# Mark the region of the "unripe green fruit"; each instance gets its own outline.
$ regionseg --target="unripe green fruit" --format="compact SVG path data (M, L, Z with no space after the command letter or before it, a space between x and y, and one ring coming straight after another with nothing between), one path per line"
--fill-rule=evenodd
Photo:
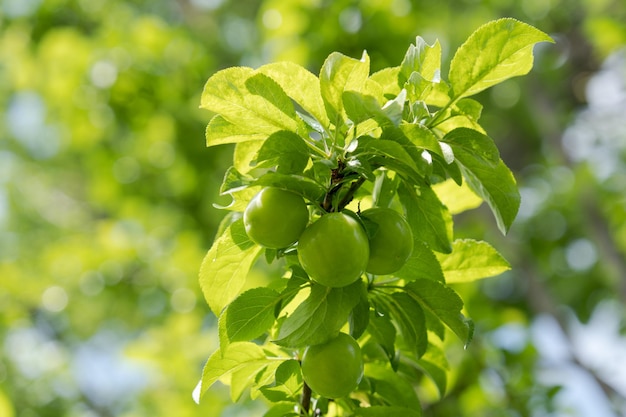
M346 286L353 283L364 273L369 257L369 246L367 236L362 226L353 218L345 214L336 212L323 215L318 220L307 227L300 237L298 245L298 258L303 268L314 281L325 286L337 288Z
M301 364L303 379L314 392L326 398L339 398L347 396L357 387L363 375L363 361L360 346L352 337L344 333L340 333L337 337L325 343L307 347L303 355Z
M369 237L370 253L366 271L373 274L380 275L390 274L400 269L406 262L412 253L414 244L413 237L410 226L404 218L395 210L388 208L372 208L364 211L359 215L366 221L369 221L377 225L373 235Z
M245 209L243 219L246 232L251 239L258 244L268 248L284 248L296 242L304 230L309 220L309 212L303 198L293 192L271 187L267 187L254 196Z

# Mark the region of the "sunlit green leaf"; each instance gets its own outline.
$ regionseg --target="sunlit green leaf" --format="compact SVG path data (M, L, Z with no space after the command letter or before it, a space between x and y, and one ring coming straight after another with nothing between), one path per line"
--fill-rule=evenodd
M239 219L230 225L226 230L214 243L206 255L201 265L199 281L206 300L214 314L219 316L224 307L236 297L244 286L247 274L262 248L251 241L246 234L243 224L243 220Z
M386 115L382 112L382 107L375 97L355 91L347 91L342 94L343 106L348 117L353 123L357 124L372 118L381 119L385 119Z
M263 133L257 133L244 126L231 123L219 115L215 115L210 121L207 126L205 134L206 136L206 146L213 146L230 143L236 143L250 141L256 141L264 139L267 135Z
M473 191L487 202L496 219L497 225L502 233L507 233L517 215L521 201L521 197L513 174L501 159L494 169L484 169L484 165L480 164L473 164L474 161L470 160L463 164L462 169L463 174Z
M405 291L420 304L424 312L441 321L461 339L465 345L469 344L473 336L473 323L464 317L461 311L463 307L463 302L457 293L449 287L439 282L431 280L416 280L405 285Z
M251 140L251 141L236 142L233 153L233 167L241 173L248 174L251 170L255 169L257 156L259 151L266 141L264 140ZM263 135L263 139L267 138L267 135Z
M416 190L405 185L401 185L398 190L398 195L405 209L407 220L412 230L414 237L428 244L432 250L447 253L451 252L452 226L452 219L450 214L446 207L441 203L430 187L420 187L420 195L418 196Z
M228 337L231 342L251 340L261 335L271 327L274 322L274 309L279 300L279 294L275 291L271 289L263 287L259 287L247 291L241 294L229 304L225 311L226 317L226 329Z
M253 178L240 172L232 165L225 173L224 178L220 187L220 195L228 194L246 187L252 184Z
M277 172L287 174L292 174L302 173L309 160L309 150L303 139L299 136L292 132L286 131L279 131L269 136L258 151L257 162L268 161L277 166Z
M453 251L449 254L437 254L440 263L447 283L456 283L471 282L480 279L498 275L510 269L510 264L490 245L486 242L467 239L455 240L453 243Z
M435 253L418 237L414 237L414 246L412 254L400 270L395 272L393 275L404 280L409 281L420 279L429 279L444 282L444 275Z
M278 62L268 64L259 68L258 72L265 74L269 76L280 85L287 95L292 98L295 102L316 119L321 126L328 126L329 121L325 109L320 90L320 82L319 78L301 66L290 62Z
M298 417L302 415L295 411L297 406L299 405L298 402L280 402L272 405L268 410L262 417Z
M421 369L435 384L439 392L440 397L443 397L446 393L448 377L448 372L449 368L448 361L442 348L430 342L428 348L423 356L416 360L416 363Z
M217 72L206 82L201 99L201 107L219 114L230 123L246 129L251 133L263 133L270 134L278 130L289 130L297 133L299 125L293 105L289 98L279 85L269 77L246 67L232 67Z
M312 282L310 294L282 324L276 343L283 346L297 348L322 343L336 336L341 328L347 321L352 310L359 302L362 283L359 279L355 284L340 288L329 288Z
M397 292L392 294L377 294L375 298L377 304L382 306L381 310L389 314L398 327L407 349L412 352L417 357L421 356L425 351L427 346L427 338L425 317L421 307L416 301L405 293L401 292Z
M301 196L310 201L318 201L325 195L326 189L315 181L302 175L294 174L287 174L271 171L264 174L257 178L247 175L242 174L233 167L230 167L226 173L220 191L221 194L232 194L241 190L247 187L256 187L260 186L273 187L291 191Z
M490 22L478 28L456 52L451 62L449 76L455 99L470 96L509 78L526 74L531 70L533 63L533 45L539 42L553 41L548 35L531 26L511 18L505 18Z
M401 124L400 129L404 136L410 140L410 142L420 149L424 149L440 156L445 159L448 159L443 150L437 138L432 131L419 124Z
M399 76L400 68L399 66L397 67L389 67L378 71L371 75L370 79L376 82L381 86L383 90L383 94L388 98L395 97L399 94L402 88L398 80Z
M394 411L394 406L405 411L407 409L414 410L414 414L401 414L404 416L421 415L421 406L415 391L410 383L400 375L395 372L387 366L377 363L367 363L365 369L365 375L370 381L373 391L384 400L390 407L382 407L382 409ZM367 410L378 409L373 407L371 408L364 408L357 410L360 412ZM380 414L356 414L359 415L368 416L370 415L377 416ZM395 416L397 414L390 414Z
M237 369L233 371L230 377L230 391L231 399L234 403L239 400L246 389L250 388L254 385L259 374L269 369L270 372L275 370L282 362L278 360L267 360L265 363L261 361L249 363L241 366Z
M441 53L441 46L437 40L432 46L427 44L423 37L417 36L415 44L410 45L400 66L399 82L402 84L408 81L413 73L419 73L425 80L438 82L440 77Z
M372 193L372 205L376 207L389 207L393 200L396 194L399 182L399 178L387 171L378 171L376 177Z
M356 339L357 339L364 333L368 326L369 322L370 303L369 302L367 290L365 286L361 286L360 297L359 301L352 310L350 314L348 324L349 322L350 335Z
M471 157L481 162L486 165L496 165L500 159L499 151L494 142L490 137L478 131L466 128L458 128L446 134L442 141L448 144L453 148L455 155L462 154L464 160L469 159L466 157Z
M415 101L424 100L432 90L435 84L440 83L441 47L437 40L431 47L422 38L418 36L415 44L410 46L402 62L398 80L406 89L408 96L411 101Z
M287 360L289 361L282 362L275 372L275 381L270 385L261 388L261 391L266 398L272 402L276 402L294 400L298 400L302 389L303 384L299 361L295 360Z
M302 196L309 201L318 201L323 197L326 191L325 188L315 181L305 176L293 174L283 174L275 172L268 172L257 179L253 181L251 185L269 186L283 189L291 191Z
M369 58L365 52L360 60L348 57L338 52L334 52L328 56L321 69L319 77L321 93L330 122L336 125L340 123L343 119L344 110L343 101L343 93L346 91L361 91L363 88L369 75Z
M422 416L421 408L410 408L394 406L374 406L366 408L361 408L357 409L353 415L355 417L418 417Z
M521 200L515 179L512 173L500 158L499 153L492 139L482 133L466 128L459 128L448 133L443 140L451 146L454 152L455 158L460 164L464 176L472 190L488 203L496 219L498 226L503 233L507 232L516 217Z
M382 166L394 171L399 175L410 180L412 182L417 183L421 182L423 177L427 175L429 167L421 157L415 161L403 146L398 142L390 140L378 139L364 140L367 138L363 138L359 141L362 143L362 151L371 165L375 167Z
M477 101L473 99L468 98L464 98L456 102L454 107L456 112L467 116L473 120L478 121L481 116L483 108L482 104Z
M368 330L373 339L383 348L388 357L393 358L395 354L395 348L396 330L389 315L383 315L378 312L370 311L370 316Z
M202 378L200 392L200 397L218 380L231 375L234 372L244 369L249 372L257 370L257 373L271 362L260 347L253 343L247 342L237 342L231 344L225 349L219 349L210 356L205 365Z
M441 201L448 209L452 215L458 214L478 207L483 203L483 199L476 195L476 193L464 182L460 185L456 184L452 179L450 179L443 182L433 185L433 189Z

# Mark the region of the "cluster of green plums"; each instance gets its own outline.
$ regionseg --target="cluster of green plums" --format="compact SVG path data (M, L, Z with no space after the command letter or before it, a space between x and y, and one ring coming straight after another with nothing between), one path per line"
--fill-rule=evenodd
M394 209L377 207L368 209L355 216L341 212L333 212L324 214L310 224L310 214L306 203L302 197L290 191L267 186L254 196L244 211L243 218L246 232L251 240L264 247L278 249L289 247L297 242L298 261L312 280L327 287L337 288L349 285L359 279L365 272L376 275L386 275L398 271L406 262L413 250L413 236L407 221ZM363 374L363 362L359 345L355 339L344 333L324 343L306 347L301 361L303 378L313 391L327 398L338 398L346 396L358 386Z
M360 221L352 215L341 212L333 212L324 214L309 225L309 211L303 198L293 192L268 186L254 196L244 211L243 218L246 231L251 240L267 248L286 248L297 242L297 250L300 263L311 279L320 284L335 288L346 286L356 281L366 272L377 275L386 275L397 271L403 266L413 251L413 237L410 227L402 215L393 209L377 207L368 209L358 214ZM368 224L369 237L363 225Z

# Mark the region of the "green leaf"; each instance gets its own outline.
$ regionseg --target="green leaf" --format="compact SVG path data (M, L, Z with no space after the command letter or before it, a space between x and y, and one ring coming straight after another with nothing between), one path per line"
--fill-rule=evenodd
M350 334L353 338L357 339L364 333L368 326L369 322L369 317L370 307L367 290L365 286L361 286L360 297L359 301L352 310L349 317L349 324Z
M433 90L436 84L424 78L420 73L414 72L410 77L406 83L405 86L409 100L412 102L423 102L430 94ZM421 120L423 115L419 114L414 115L416 120Z
M230 166L225 173L224 178L220 187L220 194L222 195L229 194L242 189L251 185L254 180L251 176L245 175L240 172L234 166Z
M430 248L436 251L447 253L451 252L452 226L452 219L450 214L446 207L441 203L431 188L426 186L420 187L420 195L418 196L414 188L402 183L398 190L398 195L406 213L408 223L411 227L414 237L428 244Z
M229 304L239 293L244 286L247 274L262 248L251 241L246 234L242 218L230 225L221 236L217 239L209 250L201 264L199 282L208 305L216 316L220 315L225 306Z
M513 222L518 212L521 199L514 176L499 157L499 153L492 139L477 131L465 128L459 128L448 133L443 140L452 147L456 159L461 166L461 170L470 187L476 194L487 202L496 219L497 224L502 233L506 234Z
M488 136L478 131L467 128L457 128L445 135L442 141L450 145L454 152L455 157L460 160L467 160L471 158L481 162L483 165L494 166L500 161L500 155L498 149L493 140Z
M470 342L473 335L473 324L462 315L463 302L457 293L449 287L439 282L431 280L416 280L405 285L404 289L410 296L418 302L425 312L443 323L459 337L463 341L466 347Z
M213 204L214 208L229 210L234 213L240 214L244 211L248 204L251 199L260 191L260 187L252 187L248 188L245 188L229 190L227 191L227 195L233 199L229 204L225 205Z
M206 146L209 147L224 144L263 140L268 134L251 132L249 128L231 123L219 115L215 115L210 121L207 126L205 134L206 136Z
M454 113L465 115L469 118L474 121L478 121L480 118L482 113L483 107L481 103L475 100L469 98L465 98L456 102L454 109Z
M273 324L275 319L274 314L275 305L279 302L279 295L276 291L263 287L259 287L247 291L241 294L229 304L225 311L226 317L225 325L228 338L231 342L242 341L248 341L260 336L270 328Z
M419 166L407 151L400 143L389 140L360 138L359 141L363 145L361 150L368 158L368 162L373 166L383 166L416 183L422 182L423 178L427 173L427 166L422 158L418 159Z
M394 99L388 101L383 105L382 110L386 118L392 122L396 127L399 126L402 120L407 99L407 93L404 88Z
M392 175L387 171L380 170L376 173L376 177L373 188L372 195L372 205L375 207L382 207L387 208L391 205L396 193L399 181L399 177Z
M269 76L280 85L287 95L291 98L310 115L314 117L321 126L328 126L329 122L320 91L320 80L313 74L301 66L291 62L279 62L267 64L258 69L259 72Z
M375 119L380 126L389 125L399 125L402 120L402 116L406 97L406 91L402 90L400 94L394 99L388 101L382 106L374 96L355 91L347 91L343 93L343 104L347 115L354 124L358 124L364 122L369 119Z
M348 286L340 288L329 288L312 282L310 294L282 324L279 332L278 339L274 343L287 347L296 348L322 343L336 336L347 321L352 310L360 300L361 289L363 282L360 280Z
M370 407L357 409L353 415L353 416L358 417L418 417L422 416L421 409L417 408L416 409L394 406L372 406Z
M354 59L337 52L332 52L325 61L321 69L319 77L321 94L323 99L325 108L331 123L337 126L341 124L344 115L343 98L344 91L361 91L366 82L369 75L369 56L364 52L361 60Z
M221 350L227 348L230 343L226 327L226 309L224 309L222 313L218 319L218 332L219 344Z
M444 153L438 139L431 130L420 124L410 124L406 123L401 125L400 128L401 133L415 146L421 150L427 150L435 154L440 156L450 163L450 156Z
M391 320L389 315L383 315L374 311L370 311L368 330L374 341L380 345L391 360L395 355L395 348L396 330Z
M227 171L220 189L220 194L232 194L241 190L247 187L264 186L269 186L291 191L301 196L310 201L317 201L322 199L325 194L326 190L323 186L310 178L302 175L294 174L285 174L271 171L264 174L257 178L243 174L233 167L230 167ZM256 192L249 196L251 198Z
M432 168L431 164L424 158L424 151L425 147L420 147L402 132L402 124L400 128L386 126L383 130L379 141L391 142L401 146L406 154L408 154L412 161L412 166L414 166L417 172L424 176L428 176ZM412 182L419 183L424 182L417 179Z
M440 397L444 396L446 392L449 366L444 351L438 346L432 343L430 343L426 352L423 356L416 361L417 364L421 369L435 384L439 392Z
M321 201L327 190L321 185L315 181L305 176L293 174L285 174L274 172L268 172L252 182L250 185L269 186L288 190L300 195L310 201Z
M257 373L270 363L262 349L258 345L248 342L236 342L223 349L219 349L210 356L205 365L203 372L199 395L200 399L204 393L217 381L231 376L233 372L244 369L248 372L256 370Z
M230 377L230 393L231 399L234 403L239 400L246 389L254 386L259 375L267 371L273 371L282 363L278 360L268 360L266 363L258 362L251 363L244 365L233 371Z
M247 130L251 133L261 133L270 134L278 130L289 130L297 133L300 126L292 102L279 85L269 77L246 67L233 67L219 71L209 78L203 90L200 107L215 112L232 124Z
M499 161L498 165L492 170L484 170L484 166L478 165L470 166L471 162L466 164L462 168L463 174L472 190L486 201L495 217L498 227L503 234L506 234L510 228L518 212L521 200L521 197L513 174L503 161Z
M402 88L398 80L400 69L400 67L388 67L376 72L370 76L370 79L380 85L382 89L384 96L388 98L395 97L399 94Z
M258 151L257 162L270 161L272 166L277 166L276 172L287 174L295 174L302 173L306 166L309 160L309 150L307 145L301 137L292 132L286 131L278 131L269 136Z
M292 360L284 356L284 352L271 345L265 344L263 347L267 357L271 360L271 363L269 364L256 375L253 382L249 384L250 390L250 398L254 400L255 399L262 395L261 389L271 384L275 381L275 375L278 368L285 362ZM231 383L231 392L233 388Z
M400 143L389 140L374 139L367 141L364 145L363 150L368 154L375 155L394 160L398 163L405 165L413 171L416 171L413 175L418 176L418 168L415 162L411 156Z
M355 91L345 91L342 96L343 106L348 117L355 125L369 119L383 120L388 118L383 112L382 107L375 97Z
M408 349L417 357L421 356L425 351L428 343L427 338L425 317L422 309L419 304L405 293L401 292L397 292L390 295L386 294L377 294L375 300L384 307L379 311L388 313L397 325L400 332Z
M280 295L280 303L277 307L276 315L277 317L281 310L289 304L298 294L302 288L310 283L308 276L299 264L291 264L289 267L291 271L291 275L288 280L283 290ZM293 255L296 259L297 256ZM287 259L288 263L289 259Z
M454 92L454 99L470 96L512 77L524 75L531 70L533 63L533 45L539 42L554 42L548 35L531 26L511 18L506 18L490 22L478 28L456 52L451 62L448 78Z
M281 363L276 370L275 375L275 380L272 384L260 388L261 391L267 399L273 402L287 401L292 400L297 400L302 389L303 384L299 362L295 360L288 360Z
M233 167L240 172L248 174L251 171L255 169L256 161L259 151L264 144L266 140L252 140L250 141L239 142L235 144L233 155ZM266 139L267 135L264 135L262 139Z
M422 38L418 36L415 44L410 46L403 60L398 80L407 90L409 99L413 102L425 99L433 89L440 81L441 47L437 40L431 47Z
M441 265L447 283L464 283L498 275L510 269L510 264L490 245L487 242L468 239L456 240L453 243L453 251L449 254L436 254Z
M264 417L298 417L302 415L295 411L299 404L298 402L278 402L280 403L273 404L263 416Z
M414 246L412 254L400 270L394 273L393 275L404 280L409 281L420 279L429 279L444 282L444 274L437 258L433 252L428 246L417 237L414 236Z
M425 80L438 82L440 78L441 52L441 46L437 40L432 46L428 45L424 39L418 36L415 43L410 45L400 66L400 71L398 79L401 85L409 80L413 73L419 73Z
M399 410L401 406L403 410L410 409L415 413L421 410L421 406L413 386L404 378L386 366L379 363L368 363L365 367L365 375L370 381L372 387L372 391L378 396L382 398L389 406L381 408L392 411L397 407ZM357 409L359 413L365 410L378 410L378 408L372 407L368 408ZM401 414L404 416L421 415L419 414ZM378 414L361 414L364 415L380 415Z
M456 184L451 178L446 181L433 185L433 189L441 201L448 209L452 215L458 214L478 207L483 203L483 199L477 196L465 182L460 185Z

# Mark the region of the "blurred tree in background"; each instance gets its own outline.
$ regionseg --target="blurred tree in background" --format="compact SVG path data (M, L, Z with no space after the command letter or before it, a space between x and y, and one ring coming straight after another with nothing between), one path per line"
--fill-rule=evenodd
M262 416L263 402L231 404L226 390L211 390L200 407L190 399L207 355L217 347L216 320L202 299L197 282L197 271L223 214L214 208L223 171L231 162L232 147L204 148L204 127L211 116L197 110L204 81L215 71L233 65L256 66L278 60L293 60L317 74L324 58L334 50L357 58L367 49L374 71L399 61L417 34L443 45L445 64L453 50L478 26L497 17L512 16L549 33L558 43L536 47L536 65L531 75L509 81L476 97L485 105L483 123L517 177L523 200L518 220L507 237L501 237L482 208L458 218L457 237L469 235L490 241L512 262L513 271L460 290L477 328L475 340L465 352L451 340L452 377L448 395L441 400L431 391L419 392L427 416L626 416L626 272L626 5L620 0L493 0L489 1L331 0L0 0L0 236L0 417L66 416Z

